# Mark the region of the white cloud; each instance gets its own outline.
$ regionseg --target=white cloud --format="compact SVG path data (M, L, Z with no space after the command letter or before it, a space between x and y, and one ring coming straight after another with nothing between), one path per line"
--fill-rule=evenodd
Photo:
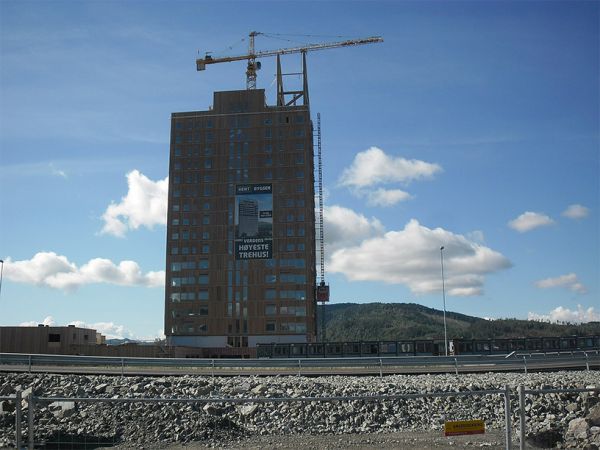
M55 167L53 163L51 163L49 164L52 175L60 177L66 179L68 178L67 174L64 170L58 169Z
M64 256L51 252L38 252L31 260L13 261L9 258L5 261L4 273L7 279L15 282L47 287L73 292L83 285L101 283L128 286L160 287L164 285L165 271L153 271L143 274L138 264L133 261L122 261L117 265L108 259L96 258L79 267L72 263Z
M523 233L534 229L539 227L552 225L554 222L551 218L544 214L540 213L527 211L515 219L508 222L508 226L513 229L519 232Z
M535 282L535 285L539 288L545 289L549 288L564 287L574 292L581 294L587 293L587 290L584 285L580 283L576 274L574 273L568 273L570 274L563 275L553 278L549 278L541 280Z
M26 327L38 326L40 324L47 326L54 326L55 322L52 316L47 316L44 320L40 322L34 321L29 321L20 323L19 326Z
M358 245L345 245L332 253L328 271L344 274L351 281L381 281L392 284L405 284L414 294L423 294L440 292L442 287L441 276L440 247L444 245L444 269L446 290L449 295L460 296L482 295L483 290L484 276L511 266L510 261L500 253L441 228L431 229L420 225L418 221L413 219L401 231L391 231L364 240Z
M385 230L384 227L378 219L374 218L369 219L363 215L359 214L352 210L338 205L324 207L324 226L325 242L329 255L337 248L358 244L366 239L376 236L382 236Z
M600 313L595 310L593 306L586 309L581 305L577 305L577 310L573 310L560 306L552 310L547 314L539 314L531 312L528 313L528 320L551 322L559 322L582 323L596 321L600 321Z
M154 182L136 170L127 173L128 193L122 198L120 203L111 203L107 208L102 217L105 223L101 231L104 234L109 234L123 238L128 230L134 230L142 226L152 229L156 225L166 225L167 215L168 177Z
M562 212L562 216L572 219L582 219L588 217L590 209L586 207L579 204L571 204L566 210Z
M403 201L410 199L412 197L407 192L397 189L388 190L381 188L374 191L370 191L367 195L368 195L368 204L372 206L381 206L385 207L392 206L397 203Z
M42 322L34 321L29 321L21 323L18 325L27 327L34 326L41 324L52 327L53 326L62 326L73 325L80 328L84 328L93 329L110 339L116 338L121 339L127 338L130 339L142 339L137 337L129 330L122 325L118 325L112 322L103 322L89 323L79 320L71 321L64 325L58 325L52 316L47 316ZM157 336L158 338L160 335L160 331ZM153 338L149 338L146 340L155 339Z
M376 147L371 147L365 151L360 152L356 155L352 165L344 170L340 179L340 184L344 186L362 188L377 184L395 182L402 182L407 183L414 180L430 178L436 173L440 172L442 169L438 164L434 164L414 159L410 160L400 157L395 157L387 155L384 151Z

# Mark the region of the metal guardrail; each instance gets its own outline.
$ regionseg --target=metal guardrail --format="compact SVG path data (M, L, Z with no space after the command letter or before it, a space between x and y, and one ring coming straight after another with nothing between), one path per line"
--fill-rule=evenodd
M517 353L509 355L463 355L446 357L442 356L366 357L256 359L213 359L112 357L0 353L0 370L10 370L12 366L20 366L30 372L41 371L50 371L54 367L98 367L107 368L122 375L129 373L135 373L135 369L163 368L180 369L205 369L214 374L215 369L235 371L237 376L244 369L284 369L288 372L300 375L309 373L317 369L334 371L341 368L356 368L367 369L382 376L385 368L386 373L390 373L392 368L403 369L417 369L442 371L455 373L473 371L479 367L488 370L522 370L526 373L530 368L547 369L570 367L581 368L600 367L600 350L557 353Z

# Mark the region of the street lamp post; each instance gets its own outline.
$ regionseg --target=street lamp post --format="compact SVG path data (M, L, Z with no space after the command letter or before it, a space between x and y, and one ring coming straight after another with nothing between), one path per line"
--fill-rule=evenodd
M0 259L0 296L1 294L2 283L3 277L3 269L4 261Z
M442 283L443 305L443 312L444 330L445 352L445 356L448 356L448 345L447 336L446 313L446 309L445 288L443 254L444 246L440 246L441 267Z

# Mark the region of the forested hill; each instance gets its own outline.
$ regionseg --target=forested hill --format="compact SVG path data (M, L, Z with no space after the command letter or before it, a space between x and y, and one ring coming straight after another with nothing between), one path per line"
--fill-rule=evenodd
M365 304L344 303L340 304L330 304L325 307L327 341L395 340L425 338L423 339L444 339L443 311L438 310L411 303L369 303ZM561 324L512 319L502 319L490 320L447 311L446 318L449 339L460 337L467 339L472 338L508 338L528 336L600 335L600 322L592 322L584 324ZM318 310L319 328L321 324L321 306Z

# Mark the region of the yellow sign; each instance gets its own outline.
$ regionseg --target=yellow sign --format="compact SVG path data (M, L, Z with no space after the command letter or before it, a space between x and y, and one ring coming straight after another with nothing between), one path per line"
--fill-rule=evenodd
M483 420L470 420L468 421L451 421L445 422L445 436L471 435L472 434L485 434L485 425Z

